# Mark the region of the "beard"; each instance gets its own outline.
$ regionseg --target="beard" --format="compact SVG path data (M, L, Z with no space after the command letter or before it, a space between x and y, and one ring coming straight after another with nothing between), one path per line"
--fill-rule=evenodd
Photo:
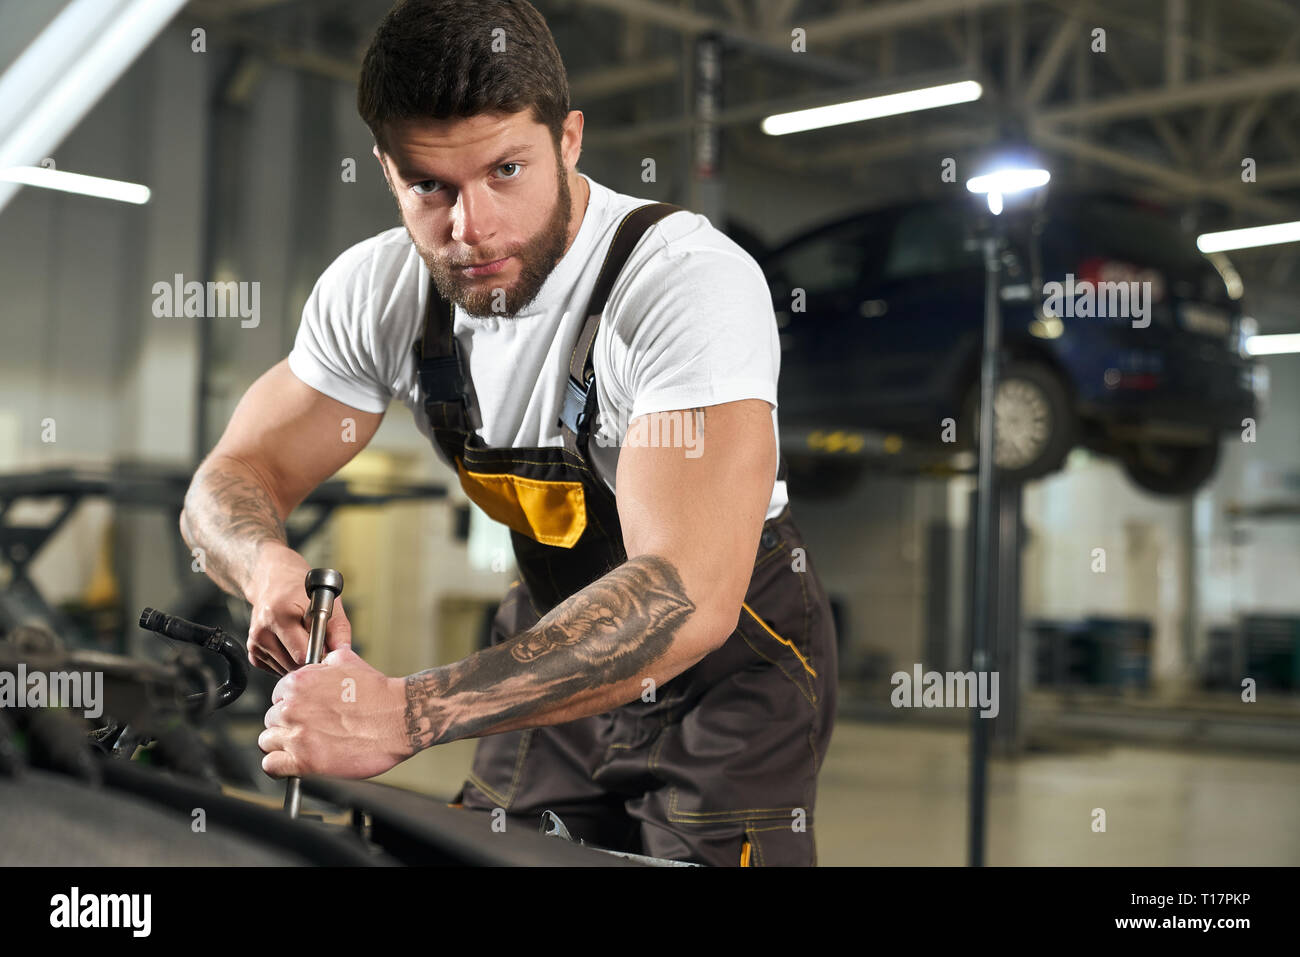
M440 295L472 316L514 318L535 300L545 282L566 251L572 211L572 197L565 168L560 161L556 202L544 226L517 250L495 250L475 256L473 262L486 263L513 256L520 267L518 277L511 286L491 285L493 277L477 280L464 274L456 265L467 265L464 261L456 263L440 257L418 241L406 225L407 232L426 266Z

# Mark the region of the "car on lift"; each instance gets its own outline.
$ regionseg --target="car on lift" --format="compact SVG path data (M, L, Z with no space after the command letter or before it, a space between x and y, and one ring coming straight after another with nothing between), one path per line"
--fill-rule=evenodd
M1157 495L1187 495L1206 484L1217 467L1221 436L1256 417L1262 378L1244 349L1255 322L1241 313L1242 280L1222 253L1207 258L1167 211L1117 194L1055 194L1002 216L999 291L1002 320L999 385L994 400L999 478L1017 483L1056 472L1077 444L1119 461L1135 484ZM825 437L882 433L936 450L977 448L986 273L978 236L992 220L972 202L928 201L861 213L820 226L776 247L760 261L772 291L782 350L779 402L783 433L822 436L821 449L786 449L793 481L803 495L832 496L852 488L866 467L864 458L828 453Z

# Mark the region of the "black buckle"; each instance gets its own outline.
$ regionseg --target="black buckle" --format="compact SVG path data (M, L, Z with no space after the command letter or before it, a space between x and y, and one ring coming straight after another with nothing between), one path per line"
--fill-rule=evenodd
M453 352L452 356L428 358L421 357L422 343L416 342L417 369L423 401L439 403L467 403L468 390L461 359L459 341L453 338L452 342Z
M587 424L588 420L586 406L589 388L584 390L570 375L567 381L561 412L557 425L566 427L576 434L580 434Z

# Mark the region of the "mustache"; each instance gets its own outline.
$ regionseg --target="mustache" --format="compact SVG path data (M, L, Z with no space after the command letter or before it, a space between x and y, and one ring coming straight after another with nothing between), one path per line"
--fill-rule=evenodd
M510 257L515 254L511 253L506 255L491 257L475 261L464 261L446 260L447 264L453 268L463 268L488 265Z

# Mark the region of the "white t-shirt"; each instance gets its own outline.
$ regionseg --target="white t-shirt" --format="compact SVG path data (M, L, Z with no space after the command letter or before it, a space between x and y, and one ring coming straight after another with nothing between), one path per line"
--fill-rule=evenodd
M772 404L773 437L779 441L776 407L780 355L775 317L766 280L754 259L701 215L686 211L670 214L645 232L613 286L592 349L601 433L593 436L588 450L598 475L614 491L618 456L629 421L641 415L757 398ZM564 444L558 425L570 359L596 279L618 223L630 211L651 201L614 192L582 174L590 186L589 202L577 236L528 308L513 318L471 315L456 306L453 325L470 378L470 424L489 447L544 447ZM322 274L306 304L288 365L311 388L359 410L379 414L396 398L412 411L417 429L430 436L411 348L422 332L430 276L404 228L399 226L360 242L340 255ZM786 484L775 480L767 517L777 516L787 502Z

